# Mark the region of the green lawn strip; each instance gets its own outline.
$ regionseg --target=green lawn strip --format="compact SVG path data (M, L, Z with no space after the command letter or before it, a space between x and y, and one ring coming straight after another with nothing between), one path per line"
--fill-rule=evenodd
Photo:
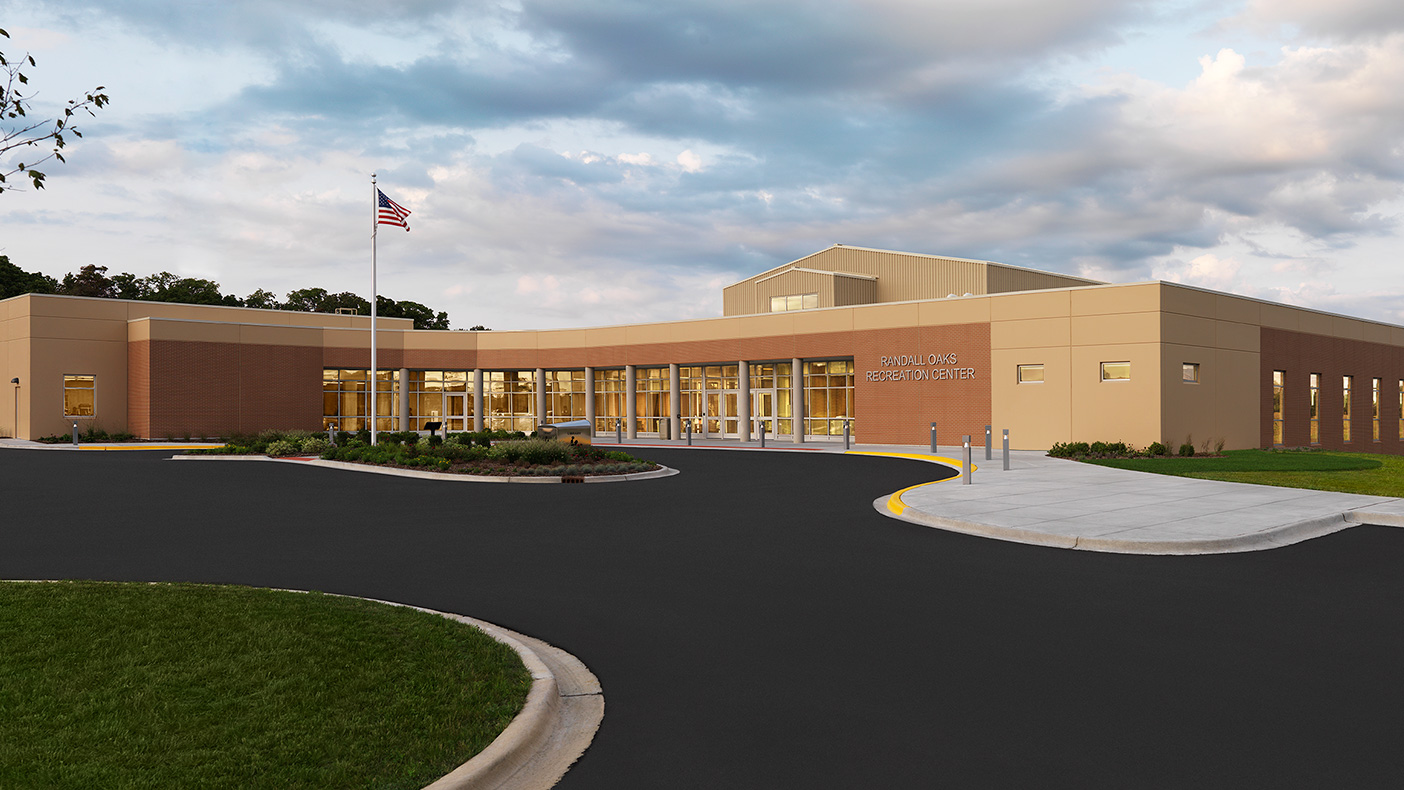
M48 583L0 583L0 787L101 788L199 787L204 788L419 788L433 781L486 747L520 711L532 680L515 652L473 628L416 610L326 595L184 584Z
M1317 451L1295 451L1239 450L1226 452L1220 457L1192 458L1088 459L1089 463L1132 470L1196 478L1381 496L1404 497L1404 458L1387 455Z

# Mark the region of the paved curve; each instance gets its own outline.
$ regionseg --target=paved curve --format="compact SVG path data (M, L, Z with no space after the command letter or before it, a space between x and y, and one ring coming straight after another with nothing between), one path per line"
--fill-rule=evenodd
M1113 556L991 541L883 518L871 500L939 473L933 465L883 458L657 449L645 454L682 471L677 477L620 486L454 486L277 464L170 463L157 454L0 452L0 577L184 580L317 589L394 600L477 617L559 644L597 671L610 701L602 730L563 788L1288 787L1397 787L1404 765L1396 735L1404 728L1404 628L1404 531L1366 526L1273 551L1197 557Z

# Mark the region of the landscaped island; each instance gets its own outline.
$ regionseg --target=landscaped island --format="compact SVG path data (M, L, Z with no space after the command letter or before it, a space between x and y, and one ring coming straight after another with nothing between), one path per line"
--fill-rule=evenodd
M130 584L87 582L0 582L0 705L1 787L90 788L181 787L263 789L358 787L421 789L490 745L522 709L533 680L516 652L475 628L429 613L352 598L236 587L177 584Z
M484 476L541 476L570 478L631 474L661 469L656 463L640 460L624 452L537 438L518 432L494 431L452 433L446 440L437 435L423 436L416 432L381 432L375 445L371 445L369 431L338 433L335 446L324 435L301 431L265 431L257 435L232 437L224 447L192 451L188 454L295 456L315 455L328 460Z

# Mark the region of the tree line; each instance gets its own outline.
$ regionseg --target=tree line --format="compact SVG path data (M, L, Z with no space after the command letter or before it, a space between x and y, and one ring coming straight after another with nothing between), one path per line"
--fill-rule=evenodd
M331 293L321 288L307 288L288 292L286 300L279 300L276 294L261 288L243 298L221 292L218 282L197 278L182 278L168 272L141 277L125 272L109 277L107 267L90 264L67 274L60 280L38 272L27 272L10 262L7 256L0 255L0 299L31 293L209 305L217 305L291 311L332 313L345 308L355 309L359 315L370 315L369 301L351 292ZM450 329L447 312L437 312L422 304L410 300L399 301L377 295L377 314L384 317L413 319L415 329ZM478 325L469 330L486 331L486 327Z

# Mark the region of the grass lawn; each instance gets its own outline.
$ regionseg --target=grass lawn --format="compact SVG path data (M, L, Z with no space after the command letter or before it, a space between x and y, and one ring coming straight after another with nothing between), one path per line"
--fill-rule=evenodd
M516 653L475 629L423 612L333 596L202 585L77 582L41 583L0 582L0 788L420 788L485 748L510 722L523 705L531 680Z
M1322 451L1274 451L1251 449L1225 452L1220 458L1089 459L1089 463L1134 470L1205 479L1396 497L1404 497L1404 457L1387 455Z

